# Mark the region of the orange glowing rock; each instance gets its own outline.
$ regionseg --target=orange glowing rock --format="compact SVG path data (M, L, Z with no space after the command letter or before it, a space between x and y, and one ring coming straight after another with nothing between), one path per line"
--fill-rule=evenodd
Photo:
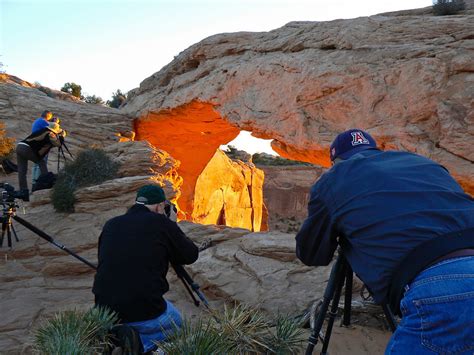
M263 189L264 173L252 164L239 161L232 161L221 150L217 150L197 180L194 198L194 209L192 215L193 222L204 224L218 224L244 228L254 231L262 231L262 218L264 219L263 224L266 228L266 217L263 212Z
M191 220L196 182L199 176L213 156L220 145L228 143L236 137L240 131L225 120L216 112L211 104L196 102L191 103L172 110L163 110L156 113L148 113L145 117L135 120L135 129L136 135L135 140L146 140L158 148L167 152L175 159L181 162L178 172L182 178L181 195L177 202L181 211L180 218Z

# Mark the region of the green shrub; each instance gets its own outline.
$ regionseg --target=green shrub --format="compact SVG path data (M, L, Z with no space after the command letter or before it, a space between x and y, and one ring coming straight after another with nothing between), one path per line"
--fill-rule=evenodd
M204 320L200 319L193 324L188 321L184 321L182 327L174 331L172 334L168 335L166 342L157 343L158 348L168 355L187 355L192 354L213 355L224 354L228 353L228 345L224 338L216 334L216 330L210 320Z
M457 14L465 9L465 4L463 0L434 0L433 3L433 11L435 15L440 16Z
M118 316L113 312L106 308L97 307L91 309L86 312L74 310L75 311L67 311L57 314L51 319L45 322L35 333L34 348L41 354L63 354L74 355L99 353L107 347L109 343L108 330L118 321Z
M110 107L114 108L118 108L126 102L127 98L127 94L124 93L123 94L119 88L116 92L112 93L112 98L111 100L107 100L106 104Z
M55 210L59 212L66 212L70 213L74 212L75 197L74 193L76 186L74 181L71 176L67 174L62 170L58 175L57 179L54 185L51 195L52 200Z
M215 314L215 325L217 332L227 341L229 353L237 354L250 353L264 353L271 349L266 343L265 340L268 333L269 325L264 316L259 310L243 305L238 305L234 307L224 307L224 312Z
M268 166L290 166L294 165L313 166L313 164L304 162L287 159L276 156L273 156L269 154L263 153L256 153L252 155L252 161L255 165Z
M77 84L73 82L66 82L61 89L61 91L68 93L80 99L83 99L82 93L82 89L81 85Z
M300 353L304 342L303 336L304 332L296 321L288 317L278 316L275 324L270 323L259 310L248 306L238 305L230 308L225 306L223 312L212 311L212 318L206 321L200 320L192 324L186 321L181 329L177 330L167 338L166 342L157 343L159 349L168 355L181 354L189 355L194 354L293 354Z
M274 354L283 355L300 353L304 343L303 330L295 320L287 316L278 316L275 322L268 322L260 310L247 306L238 305L234 307L225 307L223 312L213 311L212 318L206 319L200 318L192 322L185 320L180 328L167 335L167 341L157 343L158 348L168 355L189 355L194 354L203 355L234 354ZM78 310L61 312L43 324L35 333L35 350L42 354L61 354L76 355L101 353L110 348L110 341L109 330L117 321L117 315L106 308L97 307L84 312Z
M66 163L65 167L59 173L51 195L54 208L59 212L73 212L75 200L74 193L77 188L99 184L107 180L115 178L120 164L115 162L102 150L94 148L80 152L74 161Z
M293 318L288 316L278 315L276 322L275 329L266 340L266 343L272 348L272 353L280 355L300 353L298 352L302 347L304 340L305 342L304 336L305 334L299 323Z

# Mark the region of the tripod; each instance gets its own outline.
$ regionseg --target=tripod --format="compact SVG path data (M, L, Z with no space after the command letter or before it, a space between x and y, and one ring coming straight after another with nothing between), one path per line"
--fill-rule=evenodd
M63 157L64 163L65 165L67 160L65 153L64 152L64 148L72 159L74 159L73 155L72 154L65 143L65 141L64 137L60 136L59 135L59 139L61 143L61 144L58 148L57 170L58 174L60 169L60 164L61 156Z
M305 355L311 355L320 337L323 342L323 346L320 354L327 354L330 339L333 325L336 317L343 285L346 283L344 303L344 309L342 325L346 326L350 325L351 317L352 283L353 277L353 273L352 269L340 250L339 254L335 263L332 268L329 280L324 293L323 299L320 304L315 310L315 315L316 319L312 327L312 331L308 341ZM382 304L383 310L391 331L394 332L396 328L396 323L393 315L387 304ZM331 307L325 335L320 334L322 327L331 302Z
M7 236L7 242L10 249L12 248L12 231L16 241L19 242L19 239L16 232L12 222L12 218L15 214L17 205L13 202L14 203L8 203L2 202L3 208L3 213L1 218L2 222L2 233L0 239L0 247L3 247L3 242L6 233Z

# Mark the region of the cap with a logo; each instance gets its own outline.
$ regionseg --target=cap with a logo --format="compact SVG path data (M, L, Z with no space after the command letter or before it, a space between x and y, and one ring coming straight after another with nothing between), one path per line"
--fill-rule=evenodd
M358 152L368 149L377 149L376 142L372 136L366 132L362 130L358 129L351 129L339 134L335 139L331 145L330 150L330 158L332 162L337 158L343 159L347 159Z
M145 185L138 190L136 198L136 203L148 205L152 205L160 203L165 201L166 197L164 191L160 186L154 185Z

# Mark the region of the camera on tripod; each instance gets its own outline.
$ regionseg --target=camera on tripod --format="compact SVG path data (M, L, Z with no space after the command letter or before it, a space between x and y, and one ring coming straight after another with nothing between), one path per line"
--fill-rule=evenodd
M164 204L164 208L165 214L167 218L170 218L171 212L171 210L172 208L175 214L177 213L177 209L175 205L171 202L169 200L165 200Z
M0 183L0 188L3 188L2 195L2 202L4 203L8 202L9 203L13 203L15 199L21 199L25 201L29 201L29 191L27 190L15 191L14 187L11 185L7 183Z

